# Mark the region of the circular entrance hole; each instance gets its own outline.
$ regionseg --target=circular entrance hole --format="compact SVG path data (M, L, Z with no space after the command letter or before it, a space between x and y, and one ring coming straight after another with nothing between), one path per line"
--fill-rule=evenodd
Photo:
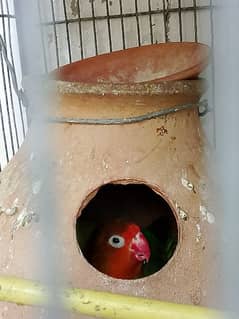
M84 256L88 262L98 270L114 278L129 279L135 279L148 276L160 270L172 257L176 248L178 240L178 229L176 219L172 210L166 200L145 184L108 184L99 188L95 196L89 200L88 204L83 208L76 222L76 233L79 246Z

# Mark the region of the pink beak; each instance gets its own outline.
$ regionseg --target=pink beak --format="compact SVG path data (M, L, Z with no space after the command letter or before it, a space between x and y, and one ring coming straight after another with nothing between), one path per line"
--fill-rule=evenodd
M144 233L138 232L134 238L133 239L131 245L131 250L138 261L144 261L148 262L150 257L150 248L147 240L143 234Z

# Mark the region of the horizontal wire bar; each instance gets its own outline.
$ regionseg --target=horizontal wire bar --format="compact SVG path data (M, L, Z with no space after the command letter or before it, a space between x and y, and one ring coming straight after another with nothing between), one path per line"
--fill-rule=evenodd
M208 107L207 99L197 103L192 103L180 105L158 111L152 112L137 116L124 118L105 118L101 119L95 118L79 118L57 117L48 117L45 121L52 123L62 123L92 125L116 125L131 124L153 119L164 116L184 110L189 109L194 107L198 107L199 116L203 116L207 114L210 110ZM199 111L201 107L202 111Z
M82 22L86 21L85 22L94 20L111 19L116 19L125 18L136 17L136 14L137 13L125 13L121 14L117 14L113 15L106 16L108 15L101 15L92 17L92 16L87 17L73 18L67 20L68 23ZM151 13L151 15L161 14L165 13L164 12L163 8L159 10L152 10L149 14L149 11L145 11L139 12L137 14L139 16L148 16ZM63 24L67 22L64 20L54 20L56 21L52 21L42 22L41 25L47 25L45 26L56 24ZM183 7L180 9L182 13L183 12L194 11L195 9L194 5L189 7ZM211 6L209 5L205 5L203 6L199 6L198 5L197 10L211 10ZM179 9L180 8L171 8L167 11L170 13L178 13Z
M0 18L9 18L16 19L16 16L11 14L0 14Z

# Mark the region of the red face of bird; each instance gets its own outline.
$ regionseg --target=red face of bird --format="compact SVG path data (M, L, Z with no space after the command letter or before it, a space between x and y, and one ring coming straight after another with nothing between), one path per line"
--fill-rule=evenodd
M108 242L108 244L112 247L116 249L123 249L127 248L129 251L131 255L136 261L141 262L148 262L150 257L150 248L147 240L143 234L138 226L134 224L128 224L120 235L116 233L109 237Z
M127 279L136 279L141 277L142 273L142 262L148 262L150 257L150 248L146 238L144 236L136 224L119 220L115 220L101 226L95 234L90 243L88 253L88 260L98 270L114 278Z

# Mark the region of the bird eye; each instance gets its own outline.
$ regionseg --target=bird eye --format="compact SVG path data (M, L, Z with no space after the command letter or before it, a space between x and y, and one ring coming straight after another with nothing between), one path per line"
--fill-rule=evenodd
M120 248L124 246L125 242L124 238L118 235L114 235L112 236L108 239L108 243L113 247L116 248Z

